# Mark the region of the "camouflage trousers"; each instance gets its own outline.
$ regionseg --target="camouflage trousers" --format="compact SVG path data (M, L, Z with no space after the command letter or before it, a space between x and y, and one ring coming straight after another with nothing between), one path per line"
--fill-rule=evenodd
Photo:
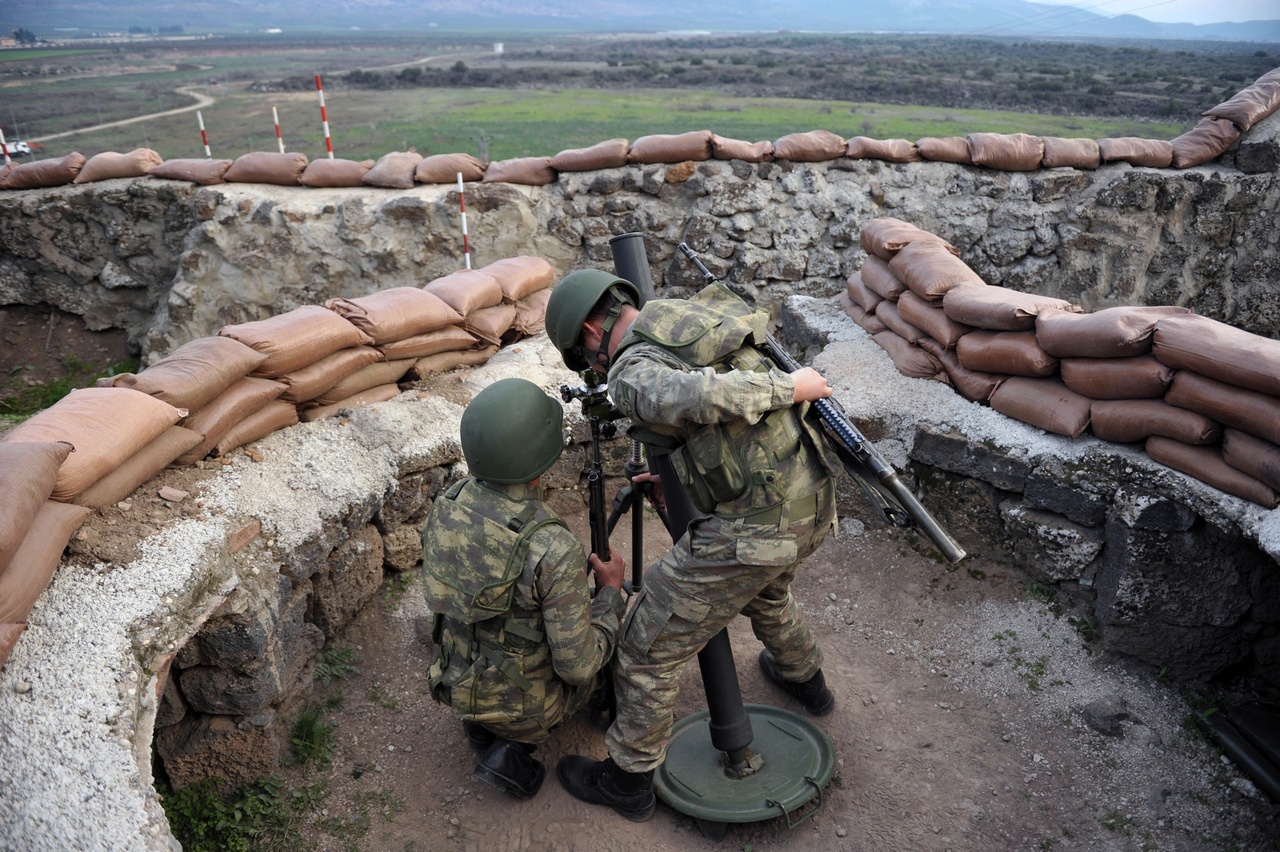
M533 745L540 745L549 740L551 731L572 717L586 706L604 685L604 679L607 667L596 674L589 683L577 687L560 681L555 689L547 689L548 699L541 715L510 718L498 713L480 714L462 714L459 719L481 725L501 738Z
M608 750L615 763L627 772L650 771L663 763L670 738L680 679L687 662L740 613L750 618L754 635L770 650L787 680L806 681L822 667L822 654L790 589L800 563L822 543L835 521L834 492L829 483L821 493L816 514L793 522L781 531L777 525L759 525L715 516L695 521L685 536L644 574L641 592L623 624L615 661L617 718L605 737Z

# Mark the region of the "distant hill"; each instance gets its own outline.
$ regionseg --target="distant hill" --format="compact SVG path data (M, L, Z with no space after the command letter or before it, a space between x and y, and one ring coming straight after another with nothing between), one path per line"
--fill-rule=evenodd
M414 29L427 27L507 30L654 31L709 30L722 31L781 30L917 32L1051 38L1196 39L1280 43L1280 20L1205 25L1156 23L1131 14L1108 18L1082 9L1014 0L704 0L696 4L681 0L646 0L640 3L617 0L413 0L245 0L145 2L138 0L0 0L0 33L22 26L47 39L74 27L98 30L127 31L130 26L159 27L181 26L188 31L214 29L309 28Z

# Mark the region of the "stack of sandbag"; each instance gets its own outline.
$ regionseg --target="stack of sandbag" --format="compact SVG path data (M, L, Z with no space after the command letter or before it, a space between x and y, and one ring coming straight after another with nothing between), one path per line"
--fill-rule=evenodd
M1114 307L1087 314L1068 301L987 285L940 238L901 220L881 217L865 224L860 239L868 259L849 279L842 301L846 310L891 357L904 376L946 380L968 400L988 404L1005 415L1053 433L1076 438L1089 429L1102 440L1141 444L1153 459L1232 494L1270 508L1276 507L1280 476L1280 343L1171 306Z
M13 190L61 186L72 183L86 162L86 158L77 151L61 157L6 166L0 181L0 189Z
M73 450L72 444L59 441L32 441L0 442L0 525L0 666L4 663L25 627L28 614L35 600L49 583L68 540L91 510L51 499L60 466Z
M1189 131L1174 139L1171 144L1173 150L1172 165L1177 168L1188 168L1216 158L1233 145L1242 133L1248 132L1252 126L1280 108L1280 69L1274 69L1226 101L1204 112L1199 123Z

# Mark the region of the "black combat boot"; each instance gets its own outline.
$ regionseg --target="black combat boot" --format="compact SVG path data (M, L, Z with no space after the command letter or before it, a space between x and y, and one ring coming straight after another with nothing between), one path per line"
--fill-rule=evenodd
M494 743L496 736L493 732L481 725L463 720L462 725L470 746L476 754L483 754Z
M762 672L766 678L796 698L809 713L816 716L826 715L834 708L835 697L825 684L824 676L821 669L807 681L800 683L785 680L777 668L774 658L768 649L763 649L759 656L759 664Z
M570 755L561 759L557 767L557 774L563 787L576 798L589 803L611 806L619 814L630 821L639 822L650 819L656 807L656 798L653 787L653 772L629 773L618 767L610 757L600 762L584 756Z
M530 755L533 747L501 738L496 736L494 741L476 766L473 773L475 777L510 795L522 799L532 798L539 790L545 776L545 766Z

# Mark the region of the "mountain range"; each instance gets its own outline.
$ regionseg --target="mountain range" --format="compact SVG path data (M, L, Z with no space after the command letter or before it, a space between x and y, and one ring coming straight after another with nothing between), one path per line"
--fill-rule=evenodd
M75 29L126 31L130 27L182 27L185 31L331 28L371 30L402 30L428 27L477 30L664 31L709 30L715 32L773 31L870 32L910 32L1050 38L1192 39L1280 43L1280 20L1208 24L1158 23L1133 15L1106 17L1081 8L1012 0L717 0L646 0L642 2L563 0L329 0L323 4L308 0L159 0L0 0L0 33L22 26L45 38Z

